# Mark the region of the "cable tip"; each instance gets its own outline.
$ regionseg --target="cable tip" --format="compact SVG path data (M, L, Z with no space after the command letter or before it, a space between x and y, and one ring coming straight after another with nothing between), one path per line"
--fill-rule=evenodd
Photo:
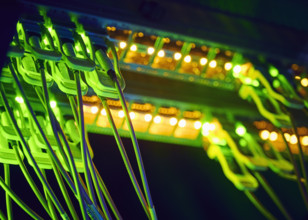
M154 206L153 207L149 207L150 214L151 218L151 220L157 220L157 217L156 212Z

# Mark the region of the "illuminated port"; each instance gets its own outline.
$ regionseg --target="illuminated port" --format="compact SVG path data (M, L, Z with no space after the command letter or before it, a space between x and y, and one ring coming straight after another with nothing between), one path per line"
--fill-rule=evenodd
M302 145L307 146L308 144L308 136L304 136L301 140Z
M165 55L165 54L164 50L160 50L157 55L160 57L164 57Z
M172 117L169 121L169 122L171 126L175 126L176 125L178 120L176 118Z
M99 110L98 107L94 106L92 107L91 108L91 112L92 114L96 114L98 111Z
M161 135L168 136L172 135L175 126L170 124L175 123L176 118L172 120L169 119L173 118L165 115L158 115L153 118L153 122L155 122L150 125L148 132L151 134Z
M177 126L174 132L174 137L190 139L195 139L199 136L200 132L200 128L202 127L202 123L199 121L194 120L190 119L181 119L178 123L178 128Z
M152 55L155 51L156 50L152 47L150 47L147 49L147 53L150 55Z
M137 47L134 43L132 46L131 44L130 50L135 52L136 50L137 52Z
M270 134L271 133L267 130L262 130L260 133L260 135L261 139L266 140L269 138Z
M225 63L224 67L226 71L227 71L231 70L232 66L232 63L230 62L226 62L228 63Z
M216 126L214 123L211 123L207 122L203 124L202 129L204 130L211 131L215 130Z
M147 122L150 122L152 119L152 115L151 114L147 114L144 116L144 120Z
M199 129L202 127L202 123L199 121L195 121L194 124L194 128L198 130Z
M161 117L159 116L155 116L154 119L154 123L158 124L159 123L161 122Z
M276 141L278 139L278 135L276 131L275 133L274 131L270 133L269 140L272 141Z
M115 108L111 107L110 110L110 112L112 116L116 127L119 128L122 126L124 119L124 114L123 110L119 109L120 108ZM107 113L105 109L102 109L100 113L97 118L96 125L96 126L101 127L111 127L109 123L109 121L107 117ZM97 115L90 114L93 115L95 119L95 116Z
M174 54L174 59L176 60L180 60L182 56L181 53L177 52Z
M95 120L96 116L96 114L98 111L98 107L92 105L88 105L84 104L83 107L84 115L84 119L86 124L93 124Z
M125 115L123 110L120 110L118 113L118 117L120 118L124 118Z
M127 43L123 41L122 41L119 43L119 47L122 49L126 48L127 47Z
M289 143L291 135L288 133L284 133L284 136L287 142L288 141Z
M293 144L297 144L298 141L296 135L295 136L294 134L290 136L290 143Z
M133 119L131 120L135 119L136 115L134 112L130 112L129 114L131 119Z
M101 113L104 117L105 116L107 115L106 111L107 110L103 109L102 108Z
M214 60L212 60L211 62L210 60L209 67L214 68L217 66L217 62Z
M179 122L179 127L183 127L182 128L186 126L186 120L185 119L181 119Z
M150 123L152 119L152 115L148 113L145 113L141 111L133 111L135 112L130 112L130 118L132 119L132 123L135 131L142 132L147 132L148 129L150 125ZM129 130L126 122L122 125L122 129L127 130Z
M192 56L188 55L184 57L184 62L189 63L191 62L191 57Z
M308 87L308 79L307 78L303 78L301 81L301 85L304 87Z
M208 61L207 58L201 58L200 61L200 65L202 65L202 66L206 65Z

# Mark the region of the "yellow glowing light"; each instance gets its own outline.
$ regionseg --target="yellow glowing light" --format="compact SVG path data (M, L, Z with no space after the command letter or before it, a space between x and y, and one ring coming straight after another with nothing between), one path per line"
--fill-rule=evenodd
M152 119L152 115L151 114L147 114L144 116L144 120L147 122L151 121Z
M308 144L308 136L304 136L301 140L302 145L303 145L307 146Z
M232 66L232 63L228 62L226 63L225 63L224 67L226 71L227 71L231 70Z
M90 108L92 109L90 110L92 114L96 114L98 111L98 107L94 106Z
M51 108L55 108L57 104L56 101L50 101L50 106Z
M179 122L179 127L183 127L182 128L186 126L186 120L185 119L181 119Z
M147 50L147 52L150 56L151 55L154 53L155 49L153 47L149 47Z
M24 101L22 97L17 96L15 99L18 103L24 103Z
M269 138L270 134L271 133L267 130L264 130L260 132L260 135L261 139L265 140Z
M213 143L218 144L220 141L221 140L217 137L213 137L212 139Z
M215 68L217 66L217 62L214 60L212 60L209 64L209 65L211 68Z
M191 62L191 57L192 56L188 55L184 57L184 62L188 63Z
M241 66L240 65L236 65L233 69L234 73L236 73L237 74L241 72Z
M299 76L295 76L296 81L297 80L300 80L302 78Z
M133 51L137 51L137 47L134 43L132 46L131 44L130 50Z
M210 123L209 126L209 130L211 131L215 130L216 126L214 123Z
M202 135L207 137L210 133L209 132L208 130L202 130Z
M298 141L296 135L295 136L294 134L290 136L290 143L292 144L296 144Z
M118 113L118 117L121 118L123 118L125 115L123 110L120 110Z
M165 55L165 54L164 50L160 50L157 55L160 57L164 57Z
M105 116L107 115L106 111L107 110L103 109L102 108L101 113L104 117Z
M119 43L119 47L122 49L126 48L127 44L127 43L123 41Z
M45 45L48 45L49 44L47 39L45 38L44 37L43 41Z
M131 119L135 119L136 115L134 112L130 112L129 114Z
M200 65L204 66L204 64L205 66L208 61L207 58L201 58L200 61Z
M284 135L285 139L289 142L290 141L290 137L291 137L289 133L284 133Z
M174 59L177 60L181 59L182 56L181 53L177 52L174 54Z
M154 119L154 123L158 124L159 123L161 122L161 117L159 116L155 116Z
M301 85L304 87L308 87L308 79L307 78L303 78L301 81Z
M202 127L202 123L200 121L196 121L194 124L194 128L198 130L199 129Z
M270 133L269 139L272 141L276 141L278 139L278 135L276 131L275 133L274 131Z
M178 120L176 118L172 117L169 121L169 122L171 126L175 126L176 125Z

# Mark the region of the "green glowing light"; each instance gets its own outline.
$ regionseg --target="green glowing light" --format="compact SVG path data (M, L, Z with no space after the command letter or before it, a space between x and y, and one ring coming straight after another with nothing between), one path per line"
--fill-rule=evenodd
M233 71L234 73L239 74L241 71L241 66L240 65L236 65L235 67L234 65Z
M227 141L224 139L220 140L220 144L219 142L220 145L225 145L223 146L227 145Z
M274 88L276 88L280 87L280 81L278 80L274 80L273 83Z
M17 96L15 99L18 103L24 103L24 101L22 97Z
M241 145L239 146L246 147L247 145L247 141L244 139L240 139L239 144Z
M254 87L259 87L260 84L258 80L254 80L253 79L252 84Z
M240 136L242 136L246 133L246 129L243 125L239 124L236 126L236 128L235 132Z
M272 77L275 77L279 75L279 73L278 69L273 66L270 66L269 68L269 72Z
M249 77L245 78L245 84L251 84L252 82L251 78L247 78Z
M57 104L56 101L50 101L50 104L51 108L55 108Z

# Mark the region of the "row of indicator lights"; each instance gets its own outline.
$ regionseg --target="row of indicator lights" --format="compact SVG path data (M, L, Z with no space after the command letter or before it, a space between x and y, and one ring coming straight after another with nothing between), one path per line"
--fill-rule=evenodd
M274 131L270 132L267 130L262 130L260 133L260 135L261 139L265 140L276 141L278 140L278 133ZM286 140L292 144L297 144L298 142L298 140L295 134L284 133L284 136ZM308 136L303 136L301 139L301 144L307 146L308 144Z
M24 99L22 97L18 96L16 98L15 96L15 101L19 103L20 104L24 103ZM55 108L57 105L56 101L50 101L50 106L51 108Z
M178 124L178 126L183 128L184 127L186 126L186 120L184 119L182 119L178 121L178 119L174 117L173 117L169 119L169 124L172 126L176 126L174 125ZM146 122L150 122L153 118L153 122L156 124L158 124L162 122L162 118L159 116L155 116L154 119L152 115L148 113L144 115L144 119ZM201 128L202 124L200 121L195 121L194 124L194 128L198 130L199 129ZM96 114L98 111L99 110L98 107L94 106L90 108L90 110L92 114ZM118 111L118 115L116 115L120 118L124 118L125 116L125 114L123 110L119 110L121 111ZM131 119L133 120L136 118L136 114L134 112L130 112L129 114ZM106 110L102 108L101 113L104 117L105 116L107 115Z
M229 71L230 70L231 70L233 65L232 64L231 62L226 62L224 66L225 70ZM201 66L205 66L207 64L208 60L208 59L204 57L199 60ZM173 56L175 60L179 60L182 58L182 54L178 52L175 52ZM190 55L186 55L183 60L185 63L189 63L192 61L192 57ZM216 60L213 60L209 62L209 67L214 68L218 65L217 64ZM165 51L161 49L161 50L158 51L157 56L162 58L163 57L165 56ZM151 55L155 52L155 49L152 47L148 47L147 52L150 56ZM241 67L238 65L236 65L233 69L234 72L238 73L241 71ZM119 47L122 49L126 48L127 44L123 41L119 43ZM137 51L137 45L133 44L130 48L131 51Z

